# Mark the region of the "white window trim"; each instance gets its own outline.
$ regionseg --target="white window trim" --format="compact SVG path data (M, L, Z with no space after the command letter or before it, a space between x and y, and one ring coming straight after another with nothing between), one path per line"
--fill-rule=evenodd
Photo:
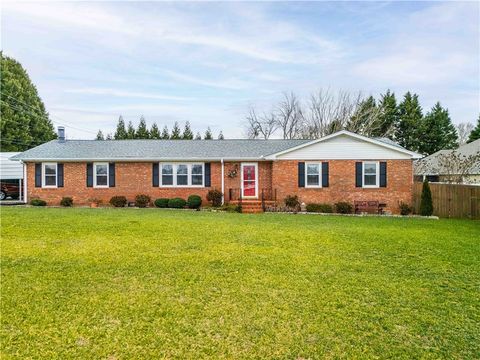
M241 180L240 178L241 184L241 192L242 198L247 199L257 199L258 197L258 186L259 178L258 167L258 163L241 163ZM244 187L243 172L244 166L255 166L255 195L253 196L244 196Z
M179 188L201 188L205 187L205 163L199 162L160 162L159 165L159 187L170 188L174 187ZM177 169L179 165L187 165L187 185L177 185ZM198 185L192 185L192 165L202 165L202 173L201 175L202 179L202 184ZM173 179L173 185L163 185L163 165L172 165L173 174L172 172Z
M58 186L58 163L52 162L45 162L47 163L42 163L42 188L57 188ZM46 185L45 179L46 177L45 165L54 165L55 167L55 185Z
M322 186L322 163L320 162L305 162L305 187L308 188L321 188ZM319 184L317 185L308 185L308 175L307 171L309 163L311 165L318 165L319 169Z
M379 176L380 172L379 165L379 161L363 161L362 164L362 187L365 188L379 188ZM374 185L365 185L365 164L375 164L376 166L376 175L375 173L376 184ZM372 175L374 174L369 174Z
M93 180L94 188L108 188L109 186L109 163L107 162L95 162L93 165L93 175L94 179ZM107 179L107 184L105 185L97 185L97 174L96 167L100 165L106 165L107 169L107 175L106 173Z

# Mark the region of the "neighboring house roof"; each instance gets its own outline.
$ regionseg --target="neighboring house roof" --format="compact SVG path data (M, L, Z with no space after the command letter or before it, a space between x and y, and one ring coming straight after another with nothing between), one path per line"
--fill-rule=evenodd
M251 160L274 159L279 155L310 146L330 139L347 137L363 142L376 145L380 158L384 158L385 152L393 151L397 154L401 153L403 157L413 158L421 156L405 149L388 139L373 139L346 131L341 131L316 140L282 140L278 139L260 140L241 139L237 140L91 140L68 140L64 141L54 140L31 149L13 157L12 160L35 161L149 161L176 160Z
M240 160L259 159L270 154L294 147L310 141L308 140L253 140L243 139L241 140L102 140L67 140L63 142L54 140L26 151L12 158L16 160L31 161L43 161L54 160L71 161L90 160L94 161L101 160L123 160L127 161L140 160L146 161L151 160L209 160L230 159Z
M459 155L467 157L476 154L480 154L480 138L470 143L462 145L458 149L454 150L440 150L435 153L415 162L414 165L414 175L441 175L449 173L446 169L442 169L439 160L442 155L448 155L454 151ZM473 175L480 174L480 161L477 161L470 169L467 174Z

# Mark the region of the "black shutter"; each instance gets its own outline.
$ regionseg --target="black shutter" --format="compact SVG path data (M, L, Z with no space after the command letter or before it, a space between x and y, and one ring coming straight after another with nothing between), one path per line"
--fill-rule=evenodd
M355 165L355 171L356 187L362 187L363 183L362 178L363 177L362 170L362 162L356 162Z
M386 187L387 185L387 163L385 162L380 162L380 187Z
M41 187L42 185L42 164L40 163L36 163L35 166L35 187Z
M327 162L322 162L322 187L329 187L329 163Z
M115 187L115 163L109 163L109 187Z
M305 187L305 163L303 162L299 162L298 165L298 187Z
M62 163L58 163L57 166L57 186L60 187L64 187L64 164Z
M204 172L205 170L204 179L204 186L207 187L211 187L211 163L205 163L204 166Z
M87 187L93 187L93 163L87 163L86 166L87 177L86 178L86 183Z
M152 186L155 187L159 187L159 164L157 163L153 163L152 166Z

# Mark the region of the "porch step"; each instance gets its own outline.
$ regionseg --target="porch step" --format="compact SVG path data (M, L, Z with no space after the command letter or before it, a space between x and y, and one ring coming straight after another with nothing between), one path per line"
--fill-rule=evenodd
M263 211L262 202L259 200L242 200L241 202L239 201L231 201L230 203L235 205L241 203L242 209L242 213L262 213ZM272 201L265 201L266 206L271 204L269 203L275 203Z

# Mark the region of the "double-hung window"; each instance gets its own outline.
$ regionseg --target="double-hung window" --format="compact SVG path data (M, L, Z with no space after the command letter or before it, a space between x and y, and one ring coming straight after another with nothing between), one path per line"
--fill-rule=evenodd
M50 187L54 188L57 187L57 174L58 170L57 163L44 163L42 164L43 168L43 182L42 186L45 187Z
M363 187L368 188L374 188L379 187L379 163L377 162L363 162Z
M204 187L204 163L161 163L160 166L161 173L160 180L160 186L167 187Z
M108 181L109 173L109 164L107 163L94 163L94 187L108 187L109 185Z
M306 181L305 186L308 187L321 187L321 163L306 163L305 169L306 173Z

